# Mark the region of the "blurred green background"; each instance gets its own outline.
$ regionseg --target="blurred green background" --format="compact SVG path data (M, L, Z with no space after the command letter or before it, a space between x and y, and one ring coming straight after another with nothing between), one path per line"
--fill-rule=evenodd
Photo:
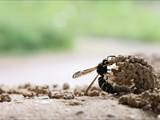
M59 1L20 1L1 1L0 4L0 53L20 53L37 51L42 50L49 50L54 51L65 50L73 48L76 39L75 38L79 36L90 36L107 37L122 38L125 40L138 40L144 42L160 42L160 13L159 2L143 1L139 2L131 1L121 1L123 2L115 1L116 2L108 1Z

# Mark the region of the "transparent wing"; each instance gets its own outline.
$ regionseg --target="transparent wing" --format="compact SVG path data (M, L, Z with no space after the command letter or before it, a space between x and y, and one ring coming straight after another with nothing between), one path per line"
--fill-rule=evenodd
M96 67L91 67L93 68L86 69L82 71L79 71L73 74L72 78L74 78L74 79L79 77L90 73L97 69L97 65Z

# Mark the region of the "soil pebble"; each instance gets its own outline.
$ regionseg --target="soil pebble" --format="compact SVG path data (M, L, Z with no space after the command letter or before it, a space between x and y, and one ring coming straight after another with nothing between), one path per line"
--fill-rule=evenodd
M71 101L68 103L71 107L72 106L82 105L82 102L78 101Z
M76 111L76 115L81 115L85 113L82 111L78 111L77 113Z
M35 95L35 93L27 90L25 89L19 91L22 91L20 93L26 98L33 98Z
M153 91L149 90L144 92L138 95L136 94L132 94L134 93L126 95L125 95L121 97L120 96L119 103L128 105L132 107L141 108L145 110L151 110L155 112L156 113L160 114L160 90L154 89L156 90L151 90Z
M0 97L0 102L10 102L11 100L10 96L7 94L1 94Z
M64 83L62 87L63 90L67 90L71 88L70 87L68 83Z
M93 90L88 92L88 96L92 96L91 97L95 96L99 96L100 92L97 90Z
M74 99L74 94L71 92L65 92L64 95L64 99Z
M114 115L110 114L108 114L107 117L111 118L116 117Z
M54 91L50 91L48 94L49 98L56 99L63 99L64 95L62 92Z
M5 93L5 92L1 87L0 90L0 94Z

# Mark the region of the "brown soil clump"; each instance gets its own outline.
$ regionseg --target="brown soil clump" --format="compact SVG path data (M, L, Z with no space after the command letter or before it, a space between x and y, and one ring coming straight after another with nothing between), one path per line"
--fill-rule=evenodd
M7 94L0 94L0 102L10 102L11 100L10 96Z
M143 108L145 110L151 110L159 114L160 112L160 91L159 89L156 89L152 90L148 90L138 95L134 94L131 94L125 95L121 97L120 96L119 103L128 105L132 107L141 108Z
M56 99L63 99L64 93L63 93L59 91L50 91L48 94L49 98Z
M57 91L50 91L48 95L50 97L48 98L55 99L67 99L65 100L70 99L74 99L74 94L71 92Z
M65 92L63 98L66 99L74 99L74 94L71 92Z
M71 88L70 87L68 83L64 83L62 87L63 90L67 90Z

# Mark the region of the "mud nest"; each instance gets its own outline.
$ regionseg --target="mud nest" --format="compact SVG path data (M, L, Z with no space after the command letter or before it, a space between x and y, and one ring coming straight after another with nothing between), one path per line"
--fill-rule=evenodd
M132 107L141 108L145 110L151 110L159 114L160 112L160 74L156 73L151 65L146 61L143 58L134 56L116 56L118 57L114 57L109 60L110 63L113 64L115 63L117 67L112 69L112 74L110 78L110 80L112 83L122 87L123 86L126 88L130 88L131 90L130 92L126 94L119 97L119 103L122 104L128 105Z
M120 55L116 57L112 57L109 61L109 62L111 65L115 64L116 66L116 68L113 68L111 69L112 73L111 77L109 77L109 81L114 85L114 84L119 86L123 86L131 89L132 90L137 92L140 93L146 90L156 88L154 87L158 87L157 80L157 78L155 74L152 66L146 61L143 58L134 56L122 56Z

